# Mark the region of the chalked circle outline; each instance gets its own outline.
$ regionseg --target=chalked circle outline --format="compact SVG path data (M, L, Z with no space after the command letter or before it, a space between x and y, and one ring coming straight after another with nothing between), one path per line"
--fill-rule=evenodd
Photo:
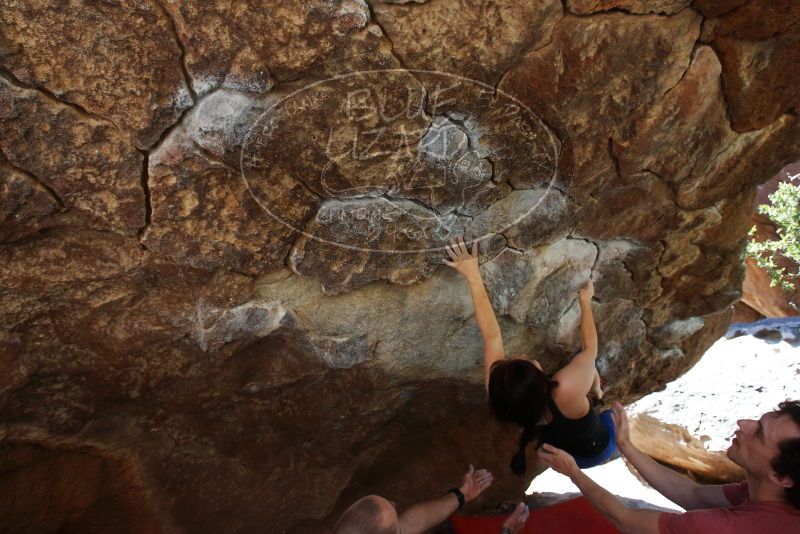
M456 79L462 82L467 82L490 90L493 95L493 101L503 98L509 99L528 115L546 131L555 157L552 174L546 188L540 199L536 202L523 214L499 230L489 231L482 236L469 239L470 243L483 241L503 233L527 217L547 198L559 173L559 163L565 147L573 148L572 140L567 128L558 128L568 139L561 139L555 134L553 126L549 125L516 97L485 82L446 72L417 69L394 68L357 71L338 75L319 80L295 90L280 99L262 112L245 134L240 155L240 174L250 196L270 217L295 232L308 238L330 245L360 252L395 254L414 254L446 251L447 242L441 246L402 250L368 248L326 239L296 227L275 214L253 191L246 175L245 159L247 150L257 126L261 125L262 121L282 105L300 93L307 91L319 85L342 79L363 75L372 75L384 73L416 74L433 75ZM417 201L400 197L391 199L381 196L367 196L350 198L330 197L321 200L343 201L363 198L382 200L394 205L393 201L408 201L416 203ZM438 220L451 214L433 216ZM420 82L426 95L427 91L425 85ZM432 212L436 208L428 206ZM314 217L320 215L318 210ZM297 181L305 186L302 181Z

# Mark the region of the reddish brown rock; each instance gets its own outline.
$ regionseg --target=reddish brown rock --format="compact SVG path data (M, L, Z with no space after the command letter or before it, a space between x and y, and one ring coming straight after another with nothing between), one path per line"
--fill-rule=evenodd
M332 201L323 203L312 222L307 226L293 248L290 260L293 269L300 273L320 279L327 293L335 293L361 286L374 280L387 279L400 284L410 284L430 275L440 265L445 246L453 238L464 233L466 220L452 215L442 216L408 201L379 198L362 200Z
M98 2L78 5L70 3L32 4L23 0L10 0L0 5L0 64L22 82L44 89L57 97L110 120L120 128L132 134L140 148L148 148L157 140L163 130L176 121L183 110L191 105L191 98L182 75L180 50L169 20L155 2L136 0L125 2Z
M393 50L408 68L449 73L476 79L494 85L502 74L521 53L538 48L547 43L556 24L562 16L562 4L554 0L528 3L505 0L498 2L481 1L454 6L444 2L429 2L420 4L391 5L376 2L372 4L376 19L391 41Z
M20 88L0 76L0 150L11 165L34 176L58 197L57 202L63 203L64 211L58 218L65 223L132 234L144 225L145 214L144 195L141 184L142 156L128 140L110 123L89 117L36 91Z
M137 240L107 233L80 231L51 231L45 235L19 244L0 246L0 279L5 290L0 299L0 310L5 328L26 333L21 351L28 354L27 366L45 365L63 372L79 369L88 364L92 375L103 382L116 380L127 374L169 374L182 364L180 360L162 360L160 350L184 352L184 358L202 347L183 343L181 338L198 338L198 308L204 305L219 309L236 307L248 299L253 283L246 277L225 272L213 273L182 268L154 257L142 249ZM106 376L101 371L117 364L111 355L124 361L149 360L156 366L150 369L122 365ZM76 354L72 357L63 357L44 348L53 341ZM238 331L215 335L238 340ZM138 388L134 383L125 387Z
M762 130L740 134L733 131L727 121L724 99L720 83L720 63L711 47L701 46L696 49L690 66L682 79L663 99L638 121L630 135L616 142L613 147L623 175L639 171L648 171L663 179L676 193L675 201L683 208L695 209L706 206L744 188L764 181L773 170L762 161L784 162L800 149L794 133L798 128L796 118L784 117ZM751 156L743 160L739 155L746 151ZM739 181L739 176L750 176L746 181Z
M652 242L659 240L664 233L677 225L678 209L674 200L674 194L665 181L648 170L619 177L613 171L609 171L610 178L606 180L603 189L585 201L581 219L576 230L583 235L588 235L601 239L612 239L616 237L630 238L641 241Z
M755 260L749 257L745 257L745 277L742 288L742 302L762 316L771 317L794 316L800 314L800 288L788 291L773 282L768 273L756 265ZM769 195L777 191L779 183L792 182L794 177L800 173L800 163L795 163L785 167L771 179L757 188L752 219L756 232L754 239L759 240L777 240L778 236L774 225L767 215L761 214L757 209L762 205L769 205ZM798 273L798 267L796 263L783 255L779 254L775 258L775 263L780 267L786 269L787 273Z
M757 266L753 258L745 257L745 275L742 287L742 302L763 317L783 317L800 315L797 303L798 299L797 291L788 292L778 285L773 285L772 279L764 270Z
M679 12L690 4L692 0L581 0L567 0L567 6L569 11L580 15L585 15L614 9L618 9L638 14L665 14L670 15Z
M220 268L253 274L281 267L297 231L276 220L261 208L249 193L247 186L238 172L225 164L208 159L186 134L182 128L174 129L159 148L150 154L148 182L152 207L151 221L141 240L149 249L169 257L177 263L210 270ZM307 218L313 213L308 207L302 217Z
M128 459L117 457L96 448L75 446L44 447L34 443L16 443L0 442L0 470L5 474L0 481L0 493L7 496L6 505L0 511L0 529L9 532L51 532L61 530L92 532L112 531L121 533L162 532L170 529L157 514L137 471L137 466ZM44 502L50 503L47 507L40 506Z
M729 12L749 2L751 0L693 0L692 4L692 8L697 10L705 17L715 17Z
M610 300L617 298L633 300L638 306L646 306L661 294L661 277L656 268L661 257L663 248L660 244L646 245L627 239L615 239L596 243L599 251L594 268L593 279L596 284L596 294L600 300Z
M762 314L753 308L741 301L738 302L733 305L733 312L732 323L738 323L742 322L747 323L759 321L765 317ZM746 285L743 285L743 297L746 293ZM744 278L747 278L747 271Z
M262 98L256 98L246 93L225 89L219 89L204 96L198 102L185 116L182 126L188 136L196 145L234 168L239 168L241 161L241 151L246 138L261 115L278 102L278 95L270 94Z
M677 2L571 1L567 7L610 12L564 16L559 1L530 5L475 3L455 11L437 0L400 5L354 2L273 2L269 7L191 2L58 4L33 17L19 2L0 7L0 59L5 76L0 95L0 207L0 441L52 451L39 457L0 447L0 463L22 467L0 475L0 488L24 506L12 523L82 530L320 532L356 497L372 491L406 505L455 484L469 463L494 470L495 484L474 510L519 497L538 467L523 478L510 477L508 466L519 431L491 420L482 385L482 345L468 288L460 275L443 265L441 245L458 233L482 238L480 260L509 355L530 354L553 372L580 349L577 291L591 276L596 286L595 309L608 399L634 400L684 373L725 330L741 292L743 240L750 226L754 186L800 154L797 118L784 105L738 109L745 122L778 114L751 132L731 128L725 110L733 102L721 42L748 34L758 46L795 31L759 1L694 2L708 18L703 36L715 41L698 45L701 16ZM784 102L783 89L771 73L788 55L757 56L764 103ZM198 96L192 110L182 77L181 48ZM403 65L477 76L493 85L439 73L403 70ZM40 485L40 459L57 485ZM634 15L625 10L674 13ZM85 484L73 474L86 468ZM773 37L759 27L780 29Z
M800 60L800 29L796 23L800 14L800 4L791 0L770 1L756 0L742 4L737 8L707 20L704 26L703 39L713 44L722 64L725 92L733 128L741 132L765 127L790 110L799 108L800 97L795 89L796 81L793 68Z
M59 210L58 200L44 187L35 180L14 169L0 160L0 242L22 237L39 229L47 217Z
M641 451L662 463L695 476L706 483L724 484L744 481L745 474L743 469L729 460L724 451L708 451L701 440L692 436L685 428L677 425L667 424L645 414L640 414L630 420L631 440Z
M658 265L658 272L662 278L662 293L652 305L651 326L660 326L668 316L683 318L702 314L702 310L723 310L728 308L740 297L744 270L739 256L750 222L746 214L752 204L753 194L751 190L731 199L722 201L711 207L692 211L683 211L677 228L667 234L663 242L665 247Z
M500 234L506 237L509 246L519 249L528 249L534 246L552 243L569 234L578 218L578 208L573 200L554 188L539 188L527 190L516 190L495 203L473 220L470 226L470 235L482 237L493 234Z
M9 392L24 385L32 372L32 369L25 366L19 361L19 351L22 344L22 337L4 330L0 332L0 368L2 379L0 379L0 409L3 408L8 397ZM3 437L3 433L0 431L0 441Z
M694 180L703 175L705 168L718 157L720 152L730 146L738 136L730 127L727 120L720 78L721 67L714 51L709 46L701 46L695 49L690 66L678 84L665 94L659 103L648 110L635 124L629 136L615 141L613 148L623 174L648 171L663 179L674 190L689 177Z
M300 90L262 114L245 140L242 156L245 180L261 208L305 234L295 245L290 262L298 273L319 278L328 292L340 292L381 278L407 284L428 276L440 263L443 244L469 226L471 234L491 243L502 231L512 246L526 247L564 237L573 223L576 205L555 187L548 195L533 190L514 192L511 188L537 186L542 190L563 177L558 165L562 149L554 133L534 115L489 87L484 103L465 100L465 96L487 90L482 84L456 82L448 94L437 90L427 94L417 79L404 72L369 72L328 80ZM304 227L303 219L284 213L288 207L300 204L279 199L289 191L314 192L323 203L313 222ZM437 83L450 83L454 79L442 75ZM312 205L318 199L311 198L303 203ZM471 226L466 217L477 217Z
M351 38L350 33L364 28L370 19L369 10L364 0L350 0L334 3L322 1L304 2L278 1L266 6L262 2L252 1L230 5L225 2L207 2L166 0L165 6L186 49L186 63L195 91L199 94L203 94L223 84L230 88L253 92L266 92L274 83L273 79L282 80L296 78L315 64L330 59L332 54Z
M691 10L684 10L674 16L666 17L648 15L631 17L620 13L601 14L589 17L566 16L555 29L553 39L547 46L528 54L512 67L499 88L517 97L535 111L551 108L568 129L574 149L576 175L570 190L582 200L602 189L613 171L613 161L608 149L609 139L616 139L632 128L636 117L645 112L679 81L688 66L691 51L699 33L700 17Z
M777 120L761 130L740 134L732 144L711 163L701 175L681 183L677 195L678 203L682 206L690 208L703 207L724 198L734 192L739 193L769 179L774 174L776 169L795 160L800 149L800 120L797 116L783 115ZM738 181L735 177L747 177ZM742 157L743 152L747 154L747 158Z

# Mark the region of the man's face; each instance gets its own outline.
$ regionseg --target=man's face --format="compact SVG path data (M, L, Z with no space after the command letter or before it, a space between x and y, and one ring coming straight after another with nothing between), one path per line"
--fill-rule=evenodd
M757 420L745 419L737 421L738 429L734 436L731 446L727 449L727 457L750 473L761 479L768 478L773 472L771 463L779 453L778 445L783 441L791 438L800 437L800 428L791 418L788 414L781 414L777 412L768 412Z

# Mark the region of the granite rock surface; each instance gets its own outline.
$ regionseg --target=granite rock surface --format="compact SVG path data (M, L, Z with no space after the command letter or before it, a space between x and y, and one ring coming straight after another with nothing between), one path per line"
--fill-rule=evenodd
M38 3L10 0L0 4L0 461L0 494L29 495L13 512L0 506L0 530L180 532L317 532L360 495L377 492L404 506L454 486L470 462L493 470L496 483L471 508L477 511L520 496L531 480L512 477L507 464L516 446L518 432L491 419L481 381L481 344L466 283L442 263L445 243L458 234L479 242L481 267L510 355L529 353L554 372L579 349L577 290L592 278L601 350L598 360L609 398L630 402L683 374L726 329L743 281L742 247L750 224L756 187L800 156L800 122L792 76L799 26L793 2L587 0L502 2L345 0L245 2L156 0Z

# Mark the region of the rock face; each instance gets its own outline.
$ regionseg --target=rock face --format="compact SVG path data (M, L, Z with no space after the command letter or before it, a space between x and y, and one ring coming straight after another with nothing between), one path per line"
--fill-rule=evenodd
M610 398L631 401L685 372L728 326L731 304L741 296L742 252L757 185L800 156L800 123L786 79L798 25L769 2L582 1L490 2L217 2L139 0L134 2L3 3L0 10L0 461L15 473L0 476L0 492L36 491L13 512L0 506L0 525L44 531L126 528L132 532L319 531L356 497L375 491L404 505L450 488L470 462L494 470L496 483L474 506L482 509L522 493L530 480L510 477L507 463L516 446L517 431L491 420L481 383L481 344L467 287L442 261L446 242L459 234L480 241L482 269L510 354L533 354L553 372L579 348L576 291L592 277L601 347L599 362ZM92 475L76 486L60 482L83 470ZM100 510L100 494L114 501L112 515ZM52 471L53 488L42 488L42 470Z
M99 3L84 7L75 1L40 5L22 0L11 0L0 6L0 19L3 29L0 33L0 55L3 69L20 82L74 105L85 113L104 117L128 133L141 149L151 146L165 128L171 125L192 102L181 68L181 46L172 28L173 24L157 2L144 0Z
M758 266L753 258L747 257L745 261L746 269L742 290L742 303L750 307L762 316L769 317L779 317L794 316L800 314L800 287L788 292L779 286L773 286L769 274ZM800 161L787 166L772 178L758 187L754 204L756 208L752 217L756 231L755 238L759 240L774 240L778 238L774 223L765 215L759 213L756 207L769 203L769 196L777 190L780 183L785 182L794 183L800 172ZM798 272L798 265L790 259L782 255L777 255L776 264L792 274Z
M740 482L745 478L745 471L726 457L723 451L707 451L702 440L693 436L683 427L662 422L646 414L641 414L632 418L630 422L631 440L639 449L660 462L687 472L703 481L712 481L720 484Z

